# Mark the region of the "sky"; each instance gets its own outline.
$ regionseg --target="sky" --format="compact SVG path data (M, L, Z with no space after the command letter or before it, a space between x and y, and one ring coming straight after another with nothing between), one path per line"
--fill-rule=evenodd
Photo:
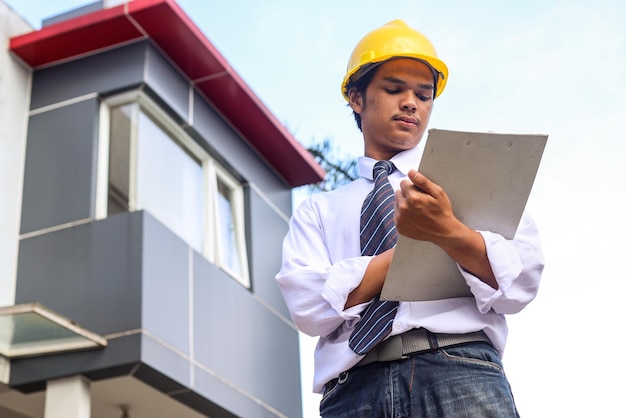
M300 1L288 0L178 0L185 11L273 113L304 146L330 138L341 158L355 158L363 152L362 139L339 91L350 52L364 34L398 17L428 36L451 71L445 92L436 100L429 127L454 130L550 135L527 207L540 229L546 263L538 297L522 312L508 317L509 338L503 361L522 417L617 417L622 409L626 364L619 353L626 288L626 273L622 271L626 234L626 106L626 2L619 0L528 0L523 2L488 0L413 0L396 3L387 0L348 2L337 0ZM80 0L3 0L37 29L42 19L89 2ZM311 394L313 338L301 336L304 418L318 417L319 396Z

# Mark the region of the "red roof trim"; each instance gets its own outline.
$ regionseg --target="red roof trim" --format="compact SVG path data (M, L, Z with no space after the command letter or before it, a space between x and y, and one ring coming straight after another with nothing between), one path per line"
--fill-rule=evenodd
M173 0L135 0L128 3L80 16L45 27L39 30L12 38L9 49L34 69L145 37L152 39L160 48L249 142L275 169L292 187L318 182L324 178L325 173L310 154L286 129L253 92L193 22Z

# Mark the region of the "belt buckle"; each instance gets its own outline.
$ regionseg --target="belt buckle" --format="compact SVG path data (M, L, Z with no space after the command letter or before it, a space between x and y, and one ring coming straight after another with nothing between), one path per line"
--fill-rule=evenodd
M405 356L403 352L403 346L402 339L398 336L393 336L379 345L377 349L377 353L378 361L391 361L403 359L408 358L408 356Z

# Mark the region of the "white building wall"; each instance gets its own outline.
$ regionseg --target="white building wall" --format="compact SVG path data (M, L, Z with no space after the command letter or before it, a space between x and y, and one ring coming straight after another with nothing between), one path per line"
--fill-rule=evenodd
M30 69L18 62L8 50L10 37L34 30L30 25L0 0L0 81L0 306L14 305L18 247L18 242L21 208L24 161L30 95L31 77Z

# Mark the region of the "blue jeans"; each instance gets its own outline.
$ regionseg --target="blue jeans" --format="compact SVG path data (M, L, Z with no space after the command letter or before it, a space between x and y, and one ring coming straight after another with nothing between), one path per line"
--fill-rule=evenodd
M387 362L376 362L349 370L327 384L320 405L320 413L323 418L414 418L418 417L479 418L488 417L506 418L519 417L510 387L503 370L502 363L495 349L487 343L479 342L440 349L435 352L424 352L402 360Z

